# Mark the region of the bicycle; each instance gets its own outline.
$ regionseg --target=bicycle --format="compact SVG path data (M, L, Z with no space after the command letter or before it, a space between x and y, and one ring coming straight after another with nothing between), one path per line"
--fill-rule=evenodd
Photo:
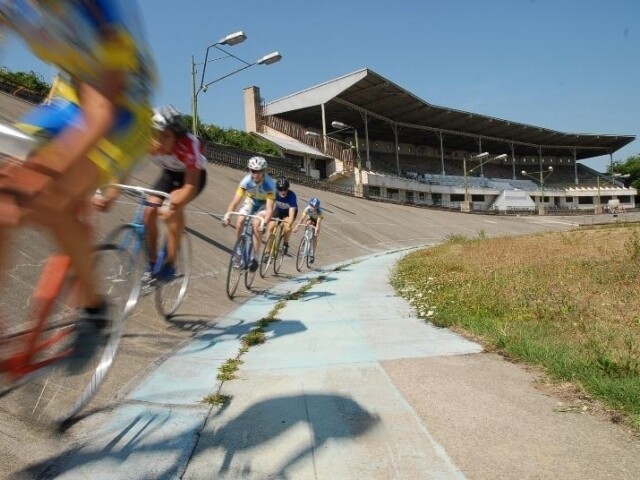
M305 230L298 249L296 260L296 268L299 273L302 269L303 264L306 264L306 268L310 268L310 257L312 254L313 242L313 238L318 227L308 224L305 226Z
M153 278L153 274L158 273L164 264L167 252L166 237L158 243L163 246L160 248L152 269L141 281L141 288L138 293L147 295L155 291L155 303L158 313L169 319L177 311L185 297L189 282L191 270L192 249L190 236L187 231L183 231L179 249L174 264L176 273L170 280L157 280ZM138 205L131 221L114 229L106 238L108 244L114 245L122 251L129 252L136 268L142 271L149 265L149 258L148 245L146 239L146 226L143 220L143 213L146 206L158 207L158 205L147 202L146 197L151 195L163 198L165 203L170 200L170 195L164 192L138 186L115 184L106 186L118 188L123 195L138 199ZM139 299L139 295L130 299L133 308Z
M113 363L119 345L124 323L131 310L130 300L139 284L127 253L107 244L97 245L94 255L95 266L103 290L101 294L107 298L112 310L111 323L100 332L96 352L88 362L80 364L74 356L73 342L81 293L78 281L71 272L71 260L68 255L53 253L42 256L46 259L34 270L40 250L48 251L50 247L46 243L42 249L40 236L29 239L19 238L27 234L27 228L21 228L16 232L19 236L18 246L14 245L15 256L26 255L33 264L20 264L11 270L13 288L6 292L11 301L3 301L3 310L10 312L10 321L0 322L0 409L39 423L63 425L80 412L95 395ZM3 127L1 135L4 147L10 142L31 144L32 140L20 133L14 136L9 128ZM79 216L93 212L87 201ZM19 287L33 284L34 277L38 279L33 289ZM7 142L3 141L8 134L13 135ZM24 253L24 247L29 247L29 253Z
M261 229L264 229L264 218L257 215L249 215L239 212L229 212L229 215L244 216L243 226L240 237L236 242L232 251L227 274L226 288L227 296L232 300L234 296L241 276L244 272L245 282L245 288L250 289L255 277L255 270L251 271L250 267L251 261L254 257L253 252L253 229L251 219L258 218L261 222Z
M264 278L272 262L273 264L274 274L278 274L282 265L284 257L284 247L282 243L283 237L284 223L283 219L276 218L271 220L276 222L276 226L270 234L265 244L265 245L260 263L260 276Z

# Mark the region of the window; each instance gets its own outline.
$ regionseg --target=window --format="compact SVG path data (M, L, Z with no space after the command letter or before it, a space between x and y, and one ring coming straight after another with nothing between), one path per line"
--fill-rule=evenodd
M379 197L381 193L380 192L380 187L376 186L369 186L369 195L373 196L377 196Z

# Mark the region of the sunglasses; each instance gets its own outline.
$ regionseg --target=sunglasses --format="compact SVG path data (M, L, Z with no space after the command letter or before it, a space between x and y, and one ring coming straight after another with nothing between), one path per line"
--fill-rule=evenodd
M250 169L250 173L255 174L259 173L263 173L263 170L256 170Z
M283 192L285 192L289 189L285 188L278 188L278 191Z

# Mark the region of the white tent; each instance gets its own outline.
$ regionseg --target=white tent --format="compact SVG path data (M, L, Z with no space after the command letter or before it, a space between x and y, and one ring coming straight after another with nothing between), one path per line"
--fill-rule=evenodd
M503 190L496 200L495 200L490 209L504 211L516 209L517 210L535 210L536 207L534 202L526 192L522 190Z

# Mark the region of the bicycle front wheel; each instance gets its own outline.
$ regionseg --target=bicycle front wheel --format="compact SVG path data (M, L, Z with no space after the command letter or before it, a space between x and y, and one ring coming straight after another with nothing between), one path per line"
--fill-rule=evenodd
M177 311L185 297L190 279L192 254L191 238L186 229L182 234L180 244L174 264L175 274L173 278L168 280L158 281L155 291L155 301L158 312L166 318L170 318Z
M260 263L260 270L259 270L261 278L265 278L266 274L270 266L273 261L276 250L274 249L275 239L276 238L274 233L271 233L268 238L264 248Z
M283 238L281 234L276 236L276 244L274 250L275 254L275 258L273 263L274 265L274 274L278 274L281 268L283 261L284 257L284 253Z
M245 267L243 259L243 244L242 239L239 239L234 246L229 263L226 285L226 290L228 298L233 299L241 276Z
M298 250L297 254L296 263L296 269L300 272L305 262L305 258L307 258L308 244L308 239L306 235L301 239Z
M63 425L85 408L96 395L114 360L119 345L126 316L131 310L132 291L140 288L140 276L135 272L142 271L133 268L130 251L118 248L111 243L98 247L94 259L103 287L103 293L110 303L110 321L97 332L93 340L91 357L81 360L68 356L73 349L74 330L76 321L79 289L76 282L69 278L57 296L54 311L50 312L42 339L40 358L58 359L48 366L38 369L30 382L3 397L2 408L30 421L38 423ZM67 356L67 360L60 359Z
M253 237L246 237L245 240L246 243L245 248L246 256L248 263L248 267L245 271L245 287L250 290L255 277L258 266L256 265L252 271L252 264L258 257L259 252L255 252L255 256L254 258L253 245Z

